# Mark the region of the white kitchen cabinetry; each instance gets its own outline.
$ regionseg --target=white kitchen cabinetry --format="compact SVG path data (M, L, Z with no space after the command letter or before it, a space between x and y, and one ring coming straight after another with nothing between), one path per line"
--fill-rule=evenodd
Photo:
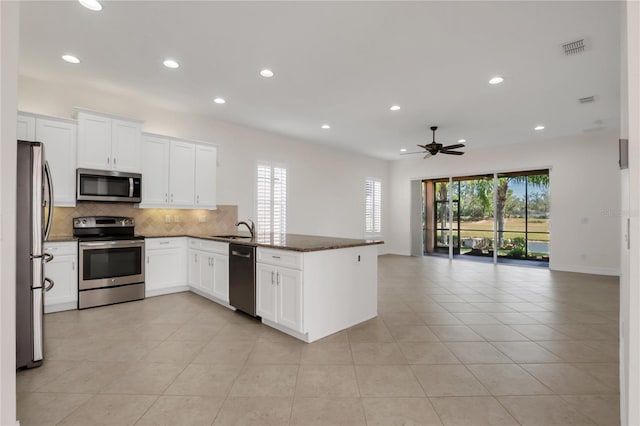
M304 332L302 311L303 305L303 277L301 271L285 266L290 265L302 268L302 254L289 251L258 248L258 261L256 265L256 285L257 299L256 313L264 319L299 333Z
M201 208L206 209L216 209L216 173L217 147L193 143L145 133L142 144L142 155L145 160L142 165L143 182L141 207Z
M131 172L140 172L141 123L133 120L125 120L104 115L83 111L78 111L78 152L77 167L82 168Z
M183 291L187 291L189 289L186 283L186 238L180 237L173 237L171 238L146 238L145 243L146 258L145 265L145 293L146 297Z
M229 285L228 270L228 244L221 242L211 241L196 239L189 239L188 262L188 282L191 289L198 294L219 302L228 303L228 289Z
M63 207L76 206L76 190L75 186L76 174L76 146L77 124L72 120L68 120L26 113L19 113L17 125L19 140L44 142L45 150L45 156L51 169L54 186L54 205Z
M78 292L77 251L77 242L46 242L44 248L45 252L54 256L53 260L45 264L44 269L44 275L54 281L54 285L48 292L44 293L44 305L45 313L77 309Z

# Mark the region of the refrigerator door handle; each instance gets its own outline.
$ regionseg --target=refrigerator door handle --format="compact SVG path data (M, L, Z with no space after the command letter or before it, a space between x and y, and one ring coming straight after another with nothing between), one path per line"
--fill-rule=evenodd
M45 292L47 292L49 291L53 288L55 284L54 280L53 280L49 278L44 278L44 281L49 283L49 286L47 286L44 288Z
M49 201L48 218L44 233L44 240L48 239L51 229L53 218L53 210L54 198L53 185L52 178L48 162L45 160L44 169L45 173L47 182L47 186Z
M52 254L48 253L44 253L42 256L43 260L44 263L48 263L54 259L54 256Z

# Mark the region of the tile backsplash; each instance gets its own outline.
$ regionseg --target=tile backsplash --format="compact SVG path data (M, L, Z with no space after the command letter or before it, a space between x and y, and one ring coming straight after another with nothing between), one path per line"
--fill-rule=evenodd
M74 217L85 216L124 216L133 217L135 221L135 233L150 237L155 236L188 235L204 236L229 233L235 233L238 214L236 205L218 205L217 210L157 209L138 208L128 204L79 202L75 207L54 207L54 218L51 233L52 238L71 236L72 232L72 222ZM171 222L166 223L167 216Z

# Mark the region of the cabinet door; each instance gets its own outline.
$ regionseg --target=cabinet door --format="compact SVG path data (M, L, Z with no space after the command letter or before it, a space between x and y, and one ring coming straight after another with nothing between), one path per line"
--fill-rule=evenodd
M37 118L36 121L36 139L44 143L45 149L45 156L50 165L54 187L54 205L59 206L75 206L76 200L76 142L77 126L72 123L50 119Z
M213 296L228 303L228 288L229 284L228 265L228 256L216 254L211 254L213 266Z
M78 114L78 159L77 164L79 168L85 168L107 170L112 168L111 146L112 134L112 126L111 119L97 115L80 112Z
M175 206L194 206L194 190L195 172L194 168L195 160L195 144L184 142L172 142L170 150L170 192L169 196L171 204Z
M73 255L55 255L54 259L45 264L44 271L45 276L53 280L54 284L53 288L44 294L44 299L45 309L61 304L67 304L77 302L77 291L78 293L76 264L77 258Z
M169 204L169 154L170 144L170 140L148 136L144 136L142 144L142 156L144 160L142 163L142 172L143 178L141 192L142 190L142 206L149 205L156 206Z
M277 272L276 284L277 292L277 313L276 320L279 324L296 331L302 332L302 306L303 300L302 275L300 271L284 268L279 268Z
M201 258L200 267L200 285L199 289L203 292L209 295L214 295L214 261L212 255L208 253L204 252L200 252L200 260Z
M195 203L197 208L216 208L216 178L217 156L217 148L212 146L196 145L195 172Z
M188 283L190 287L196 288L200 288L200 264L201 260L200 252L195 250L188 250Z
M18 115L17 120L17 140L30 141L35 141L35 118L30 116Z
M163 250L147 250L147 261L145 273L145 288L147 292L184 285L183 268L182 261L183 257L182 253L182 249L167 249Z
M141 123L112 119L112 139L111 143L112 163L112 168L115 170L139 173L141 172L140 161L141 132Z
M256 313L263 318L276 322L276 268L258 263L256 263Z

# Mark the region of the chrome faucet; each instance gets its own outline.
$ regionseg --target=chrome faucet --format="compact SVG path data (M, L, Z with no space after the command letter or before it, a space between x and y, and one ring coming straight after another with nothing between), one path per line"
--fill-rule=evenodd
M241 225L245 225L248 229L252 238L256 237L255 236L255 224L252 220L248 219L248 222L250 222L250 226L246 221L241 221L236 224L237 228L238 227Z

